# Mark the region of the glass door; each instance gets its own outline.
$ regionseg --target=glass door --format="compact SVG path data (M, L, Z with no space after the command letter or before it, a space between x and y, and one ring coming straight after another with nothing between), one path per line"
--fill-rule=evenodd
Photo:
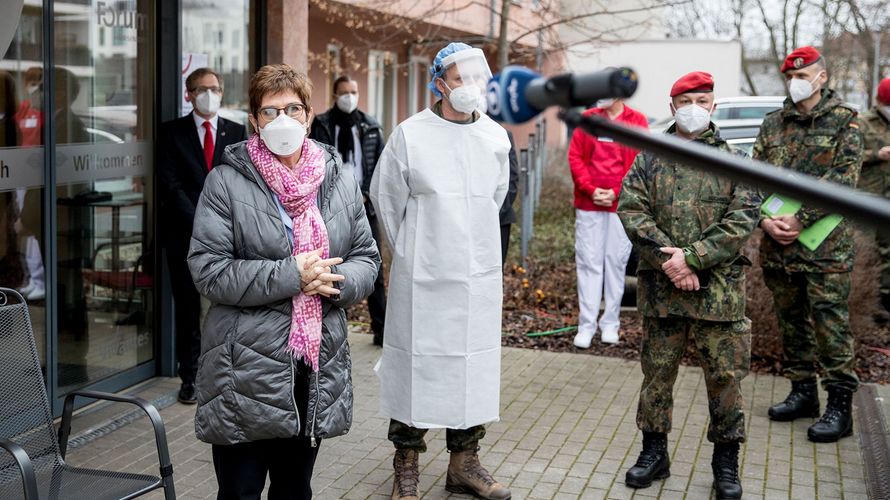
M54 65L50 70L54 98L50 106L55 139L56 203L58 288L57 397L78 388L99 383L110 389L121 388L154 373L155 339L154 298L153 167L152 151L155 87L153 2L148 0L74 0L53 2Z
M45 150L42 145L42 125L45 120L42 83L43 73L43 9L38 5L14 1L4 3L4 11L0 19L0 287L17 289L28 302L38 351L46 374L47 344L46 328L47 320L46 297L51 287L47 285L45 264L46 236L43 223Z

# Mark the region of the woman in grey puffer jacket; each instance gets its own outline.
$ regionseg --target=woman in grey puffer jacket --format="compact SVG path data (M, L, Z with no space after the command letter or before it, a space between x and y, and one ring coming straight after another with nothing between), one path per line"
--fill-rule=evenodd
M250 81L250 120L259 134L226 149L221 164L208 175L197 209L188 262L197 289L213 303L204 322L196 386L198 405L195 422L198 439L212 444L220 498L260 498L267 472L270 477L270 498L311 498L310 479L320 439L346 434L352 421L352 384L345 309L371 293L380 258L364 212L362 195L352 175L341 172L341 162L331 149L304 138L310 117L311 85L306 77L283 64L263 67Z

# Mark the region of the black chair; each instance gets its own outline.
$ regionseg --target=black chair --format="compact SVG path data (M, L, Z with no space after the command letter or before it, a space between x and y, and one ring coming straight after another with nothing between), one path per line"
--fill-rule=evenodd
M156 408L142 399L90 391L81 391L68 394L65 400L61 425L57 434L53 426L53 419L32 331L27 304L19 293L10 289L0 288L0 499L131 499L163 487L166 500L176 499L164 425ZM148 416L154 429L160 467L158 476L79 468L64 463L76 396L138 405Z

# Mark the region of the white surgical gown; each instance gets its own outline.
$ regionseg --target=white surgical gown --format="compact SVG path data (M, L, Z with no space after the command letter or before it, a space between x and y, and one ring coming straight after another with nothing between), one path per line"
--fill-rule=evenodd
M402 122L393 132L379 160L371 185L370 195L393 253L388 293L383 354L375 369L381 384L381 414L418 428L443 428L464 429L499 419L501 320L503 291L498 210L508 192L510 144L505 130L484 114L473 124L453 124L427 109Z

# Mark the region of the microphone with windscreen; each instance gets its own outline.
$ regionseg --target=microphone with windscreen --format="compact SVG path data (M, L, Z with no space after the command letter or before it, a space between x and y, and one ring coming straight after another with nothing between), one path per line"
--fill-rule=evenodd
M570 107L591 105L600 99L611 98L626 98L632 96L637 86L637 77L635 72L628 68L616 68L581 74L566 73L547 78L527 68L520 66L507 66L504 70L490 79L487 89L488 113L491 118L497 121L507 123L521 123L529 120L550 106Z

